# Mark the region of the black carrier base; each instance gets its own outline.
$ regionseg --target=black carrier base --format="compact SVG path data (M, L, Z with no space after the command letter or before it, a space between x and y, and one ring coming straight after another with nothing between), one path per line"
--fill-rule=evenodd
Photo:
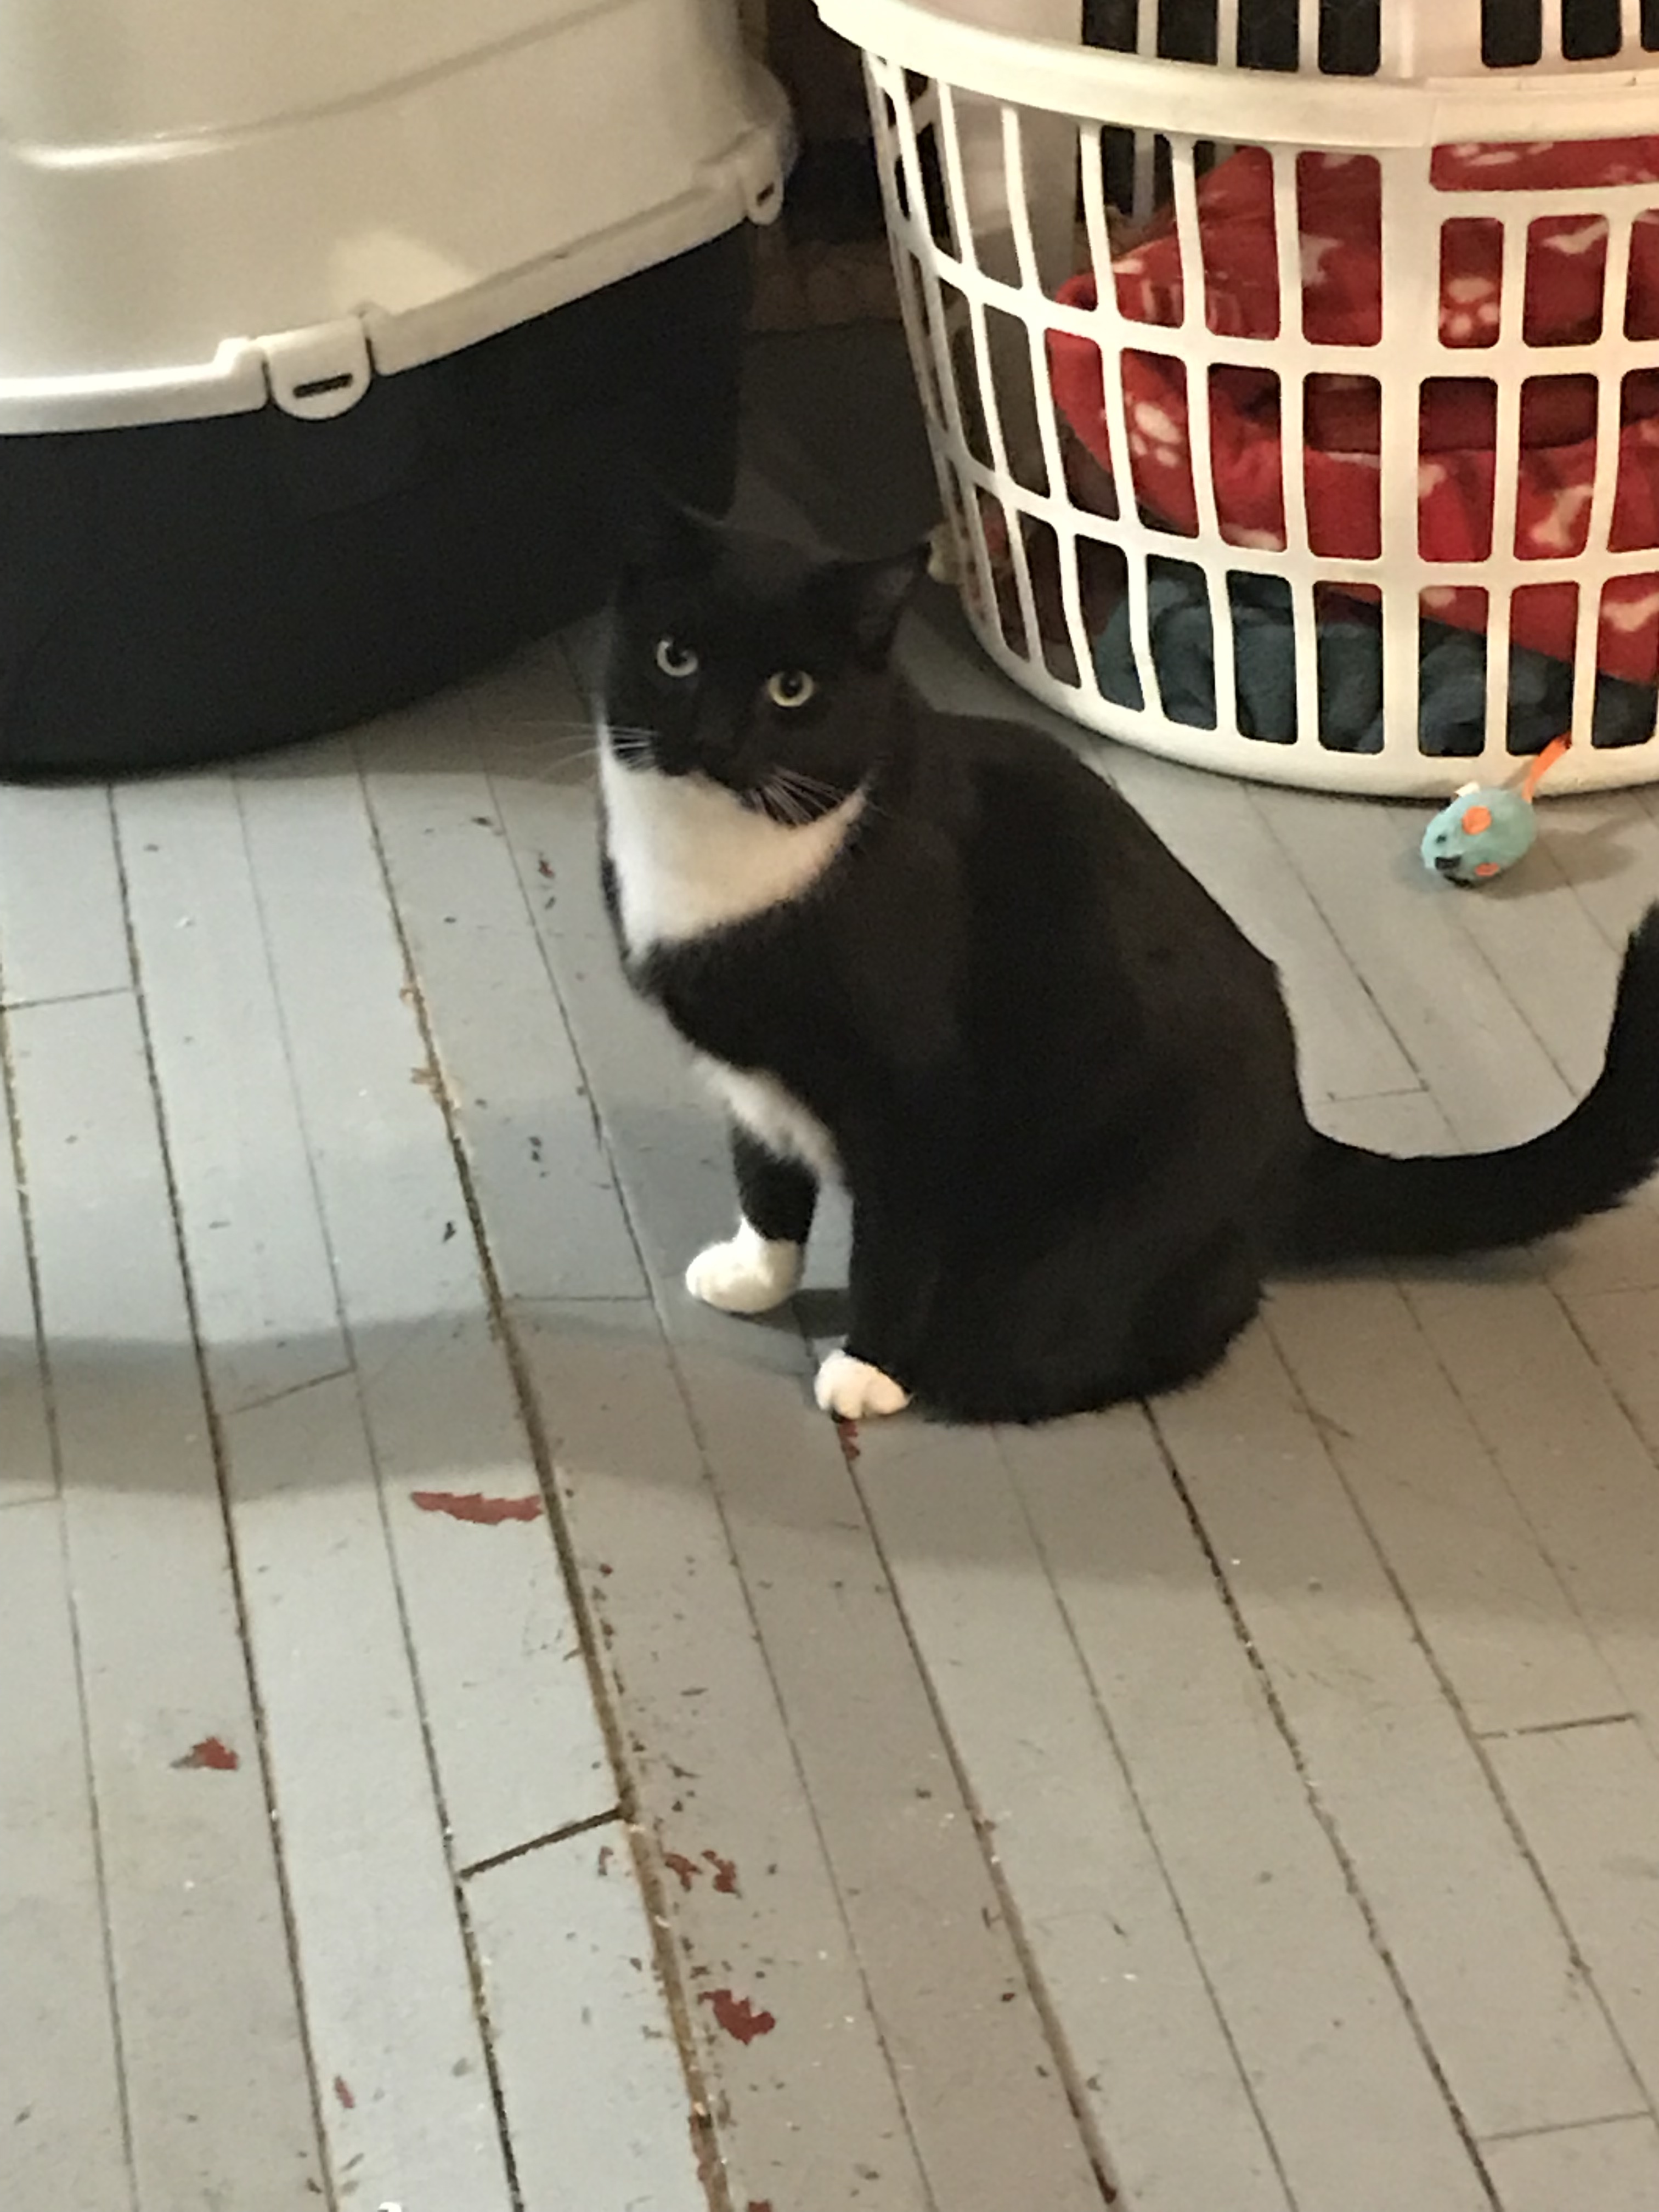
M0 778L102 776L194 765L341 728L427 696L602 603L615 568L629 459L637 459L690 503L721 513L734 489L740 356L750 282L745 225L673 260L429 365L376 380L349 413L323 422L297 421L276 409L193 422L0 438Z

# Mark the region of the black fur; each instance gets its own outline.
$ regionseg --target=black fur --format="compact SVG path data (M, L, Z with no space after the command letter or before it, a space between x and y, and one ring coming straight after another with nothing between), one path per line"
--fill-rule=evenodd
M633 982L700 1052L778 1079L833 1135L854 1206L848 1348L949 1418L1033 1421L1176 1388L1208 1370L1252 1315L1274 1266L1396 1254L1442 1254L1528 1242L1620 1201L1659 1159L1659 908L1649 915L1627 951L1605 1074L1560 1128L1511 1152L1459 1159L1386 1160L1314 1133L1304 1115L1292 1029L1274 969L1114 790L1060 747L1024 728L929 713L886 668L886 651L914 563L826 566L767 543L681 520L622 589L606 705L620 755L641 774L702 772L755 804L780 766L805 773L825 805L861 786L868 802L847 847L806 897L629 966ZM745 1210L764 1234L804 1236L812 1210L811 1174L740 1138L736 1158ZM765 696L769 674L799 668L817 681L811 708L782 714ZM703 672L693 684L665 680L652 657L665 634L695 647Z
M816 1211L817 1184L813 1171L798 1161L778 1158L741 1127L733 1127L731 1141L734 1172L742 1215L763 1237L805 1244Z

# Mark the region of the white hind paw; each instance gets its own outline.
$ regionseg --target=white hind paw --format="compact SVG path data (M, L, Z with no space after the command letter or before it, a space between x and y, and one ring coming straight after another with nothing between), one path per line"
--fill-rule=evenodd
M891 1377L880 1370L841 1350L825 1358L816 1377L815 1395L819 1408L840 1419L853 1421L897 1414L910 1403L908 1394Z
M802 1272L802 1248L793 1241L764 1239L747 1221L741 1221L732 1239L708 1247L692 1261L684 1278L687 1288L699 1301L725 1312L751 1316L767 1312L787 1301L798 1287Z

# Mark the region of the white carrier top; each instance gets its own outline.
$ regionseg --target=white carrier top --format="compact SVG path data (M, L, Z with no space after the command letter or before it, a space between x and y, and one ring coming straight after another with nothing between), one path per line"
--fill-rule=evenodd
M0 433L57 430L227 414L276 403L301 416L338 414L360 398L371 377L441 357L778 209L788 134L787 110L774 84L743 55L732 0L282 0L272 7L221 0L9 0L0 13Z

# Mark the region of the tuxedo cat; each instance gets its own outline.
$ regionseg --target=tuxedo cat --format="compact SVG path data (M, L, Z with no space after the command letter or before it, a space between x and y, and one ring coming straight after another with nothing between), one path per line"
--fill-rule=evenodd
M628 976L693 1048L729 1115L741 1217L735 1233L693 1261L687 1282L698 1298L738 1314L765 1311L795 1290L820 1181L838 1177L851 1196L850 1334L817 1374L819 1405L851 1419L920 1404L954 1419L1034 1421L1171 1389L1205 1373L1254 1313L1273 1269L1350 1258L1452 1254L1528 1243L1620 1201L1659 1160L1659 908L1650 909L1626 949L1603 1074L1557 1129L1504 1152L1395 1160L1316 1133L1300 1101L1294 1036L1275 971L1119 795L1059 744L1025 728L930 713L888 668L889 647L919 562L827 562L720 526L674 515L619 590L600 767L604 888Z

